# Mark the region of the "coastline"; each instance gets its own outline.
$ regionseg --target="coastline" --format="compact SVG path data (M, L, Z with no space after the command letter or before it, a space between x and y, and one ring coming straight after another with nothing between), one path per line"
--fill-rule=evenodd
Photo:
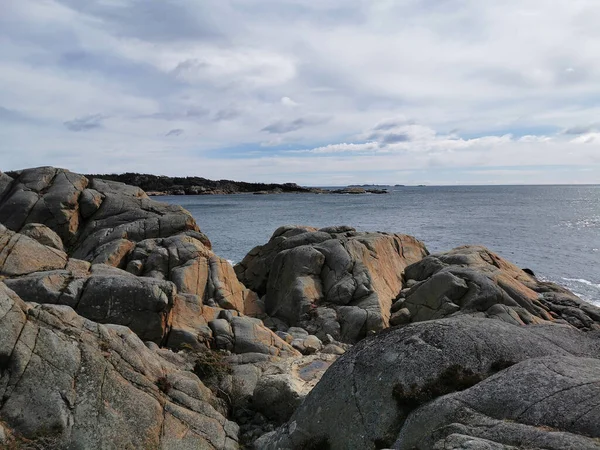
M464 448L463 443L496 448L598 448L595 437L600 435L597 401L600 396L600 310L555 283L544 281L483 246L465 245L432 255L424 242L408 234L360 231L351 226L280 226L234 266L213 251L212 243L188 211L179 205L156 202L138 187L45 167L25 170L13 178L0 172L0 369L7 382L0 411L0 445L35 444L36 448L95 447L99 441L121 448L206 448L222 450L261 449Z

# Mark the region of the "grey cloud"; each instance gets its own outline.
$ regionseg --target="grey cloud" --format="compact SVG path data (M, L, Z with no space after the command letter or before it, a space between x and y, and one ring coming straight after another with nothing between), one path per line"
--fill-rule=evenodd
M568 135L581 135L596 131L599 127L596 125L589 125L585 126L577 126L566 129L563 132L563 134Z
M268 125L261 130L269 133L276 134L283 134L298 130L307 127L325 123L332 119L331 117L311 116L296 119L292 121L278 121Z
M13 122L24 121L28 118L21 113L17 111L0 106L0 121Z
M182 129L173 129L164 135L167 137L169 137L174 136L174 137L182 135L184 132L184 130Z
M78 132L85 131L89 131L95 129L102 128L102 122L106 117L100 114L95 114L73 119L74 120L66 121L63 123L65 127L71 131Z
M111 2L104 2L96 0L81 1L77 0L58 0L62 4L71 9L92 17L109 29L116 35L153 41L204 40L212 40L220 38L222 34L216 25L218 22L212 19L215 15L215 10L223 10L222 2L200 2L185 0L175 2L155 1L138 1L122 2L117 6Z
M396 120L391 120L385 121L379 124L372 129L375 131L388 131L392 129L397 127L406 125L413 124L413 122L402 119L398 119Z
M386 135L385 135L381 141L385 144L391 144L403 142L407 142L411 141L411 139L407 134L399 133L391 133Z
M186 111L185 114L186 117L201 117L206 116L210 114L210 110L206 108L198 107L194 107L196 108L191 108Z
M241 111L235 108L230 108L226 109L223 109L217 112L213 118L213 121L217 122L231 120L241 115Z
M185 79L187 77L191 74L198 73L204 70L209 68L210 66L207 62L196 59L187 59L177 64L177 65L172 72L176 77Z
M210 110L206 108L198 107L194 107L188 109L184 111L176 112L163 112L151 114L138 117L143 118L161 119L169 121L176 120L195 119L205 117L210 114Z

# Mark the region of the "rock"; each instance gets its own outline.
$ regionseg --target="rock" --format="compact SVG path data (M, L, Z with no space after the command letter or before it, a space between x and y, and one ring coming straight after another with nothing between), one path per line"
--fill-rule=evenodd
M433 450L450 450L454 449L459 450L517 450L517 447L509 446L490 441L491 440L477 438L460 434L452 434L434 444Z
M67 304L93 320L104 323L108 321L129 326L143 338L159 342L163 339L175 348L185 344L197 348L207 343L211 333L208 324L222 308L260 317L265 309L256 295L239 282L231 265L225 260L213 254L209 239L200 232L191 215L181 207L153 201L139 188L116 182L88 178L62 169L43 167L19 171L14 179L1 176L0 212L0 231L0 276L12 278L65 269L69 274L43 275L32 277L32 287L24 287L25 282L15 282L15 289L34 289L37 302ZM120 285L115 292L110 292L111 285L88 280L90 270L103 270L108 277L115 276ZM123 272L110 272L105 266L124 269L142 281L125 280ZM127 289L132 289L134 305L128 304ZM158 291L169 290L167 302Z
M100 325L78 316L70 307L51 305L28 305L0 282L0 330L1 394L0 419L18 434L44 447L50 441L56 448L96 448L99 442L109 443L116 448L180 448L237 449L237 425L227 420L217 409L219 402L194 374L178 368L147 348L139 338L124 326Z
M317 352L321 350L323 346L322 347L322 343L315 335L311 335L309 336L303 340L303 346L305 350L305 354L312 354Z
M397 299L393 304L390 310L392 314L396 312L404 307L405 300L402 296L402 298Z
M539 281L534 277L485 248L478 246L463 246L445 253L427 256L422 260L406 268L405 276L416 282L408 293L402 306L408 309L414 322L435 319L457 314L481 315L519 325L552 322L557 316L575 327L583 329L600 329L600 308L586 303L565 289L553 283Z
M63 252L54 248L41 244L35 240L27 236L12 232L0 223L0 275L11 277L26 275L35 272L59 269L63 269L67 263L67 255Z
M299 405L302 400L294 384L293 378L289 375L282 374L264 376L259 379L253 394L253 408L263 414L277 424L281 424L288 420Z
M390 319L390 325L392 326L396 326L406 324L410 322L411 320L411 315L410 311L406 308L403 308L393 313Z
M63 270L39 272L13 279L4 280L5 284L21 296L36 302L67 305L75 309L77 313L96 322L126 325L143 339L159 343L164 339L169 328L170 312L173 305L175 290L172 283L148 278L139 278L113 268L110 274L99 273L85 274Z
M94 215L99 209L102 203L104 196L99 192L93 189L84 189L81 194L79 203L82 216L87 219Z
M373 331L380 331L388 326L392 302L403 287L402 276L405 267L418 261L428 254L423 244L410 236L384 233L360 233L349 227L330 227L319 230L309 227L285 226L276 230L268 243L251 251L234 269L241 281L260 296L265 295L265 308L268 315L276 317L291 326L300 326L321 339L327 334L345 342L355 342Z
M288 328L287 333L291 335L294 339L298 339L302 340L309 336L309 334L305 329L298 327L292 327Z
M113 323L126 325L143 339L156 342L161 342L167 329L170 309L172 305L175 292L174 287L170 282L126 276L116 277L92 276L87 282L82 292L76 309L79 314L92 320L102 323ZM111 297L107 303L106 298L106 292L110 292Z
M600 361L596 359L567 356L553 356L536 358L519 363L491 378L484 380L470 388L438 399L416 411L408 418L393 448L399 449L428 448L438 439L449 433L447 427L452 427L476 438L493 439L496 443L497 448L521 448L525 446L532 448L600 448L600 444L597 439L600 435L598 400L600 396ZM484 421L494 423L496 430L479 425ZM521 424L520 429L515 426L510 427L511 422ZM536 383L523 383L528 379L535 379Z
M215 342L216 348L230 351L234 349L235 341L235 336L232 329L230 324L228 320L222 319L217 319L210 322L209 325L215 337Z
M322 353L326 354L341 355L345 353L345 350L341 347L337 345L331 343L326 345L325 345L322 351Z
M41 224L29 223L21 229L20 233L33 239L39 243L46 246L54 248L62 252L66 251L65 250L63 244L59 236L53 231L49 228Z
M288 343L291 343L294 339L292 335L288 333L280 331L275 332L275 334L283 340Z
M285 357L294 357L300 355L293 347L270 330L264 326L261 320L244 316L237 317L233 316L224 319L217 319L208 323L214 334L215 343L218 349L228 350L238 354L249 353L259 353L269 355Z
M34 169L27 169L19 172L16 178L4 192L0 201L0 222L12 231L19 232L27 223L36 223L45 225L58 234L65 245L70 246L80 228L79 204L78 200L81 192L88 183L86 178L62 169L57 169L50 167L42 167Z
M524 436L532 437L535 425L537 447L546 448L545 442L559 442L554 427L579 439L571 442L586 442L588 446L570 448L591 448L589 436L598 437L598 389L600 342L597 331L584 333L571 327L551 324L525 327L489 319L461 316L453 318L416 323L388 330L362 341L347 352L329 369L288 421L276 433L261 437L254 446L261 449L304 448L310 445L327 445L329 449L400 448L429 448L449 434L459 433L519 447L527 442L511 440L517 428L529 430ZM494 427L480 428L485 420L497 426L503 419L510 420L496 433ZM461 404L474 411L472 415L460 413Z
M252 315L260 315L261 311L256 294L248 290L239 282L231 265L225 260L216 256L198 235L177 235L168 238L160 239L147 239L137 244L131 255L128 270L138 275L170 280L174 283L180 293L195 295L206 305L235 310Z
M220 389L233 400L232 414L241 425L241 434L242 444L248 446L262 434L273 430L275 426L287 421L296 408L319 381L323 374L338 357L334 355L316 355L288 358L282 358L264 355L247 354L233 355L226 360L232 365L232 372L229 378L223 382Z

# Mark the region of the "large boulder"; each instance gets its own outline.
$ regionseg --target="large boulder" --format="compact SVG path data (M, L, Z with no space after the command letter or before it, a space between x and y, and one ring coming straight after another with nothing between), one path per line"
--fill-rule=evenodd
M363 340L334 363L286 424L275 432L264 436L257 441L256 449L295 449L312 448L349 449L404 448L432 448L435 443L426 439L435 431L437 441L446 438L440 430L443 425L448 436L453 433L476 436L509 445L543 447L561 433L565 435L581 435L571 442L584 442L588 445L574 448L597 448L598 443L588 438L600 438L600 370L600 333L579 331L570 326L550 324L524 327L500 321L464 316L417 323L384 331L376 336ZM524 430L520 442L513 433L516 428ZM472 415L459 415L461 406L472 411ZM492 424L488 430L478 428L482 422ZM504 427L493 428L500 420ZM464 390L453 396L443 396ZM463 425L450 427L455 422ZM551 448L562 448L557 444Z
M359 232L349 227L332 227L319 230L308 227L285 226L276 230L268 243L252 250L235 268L238 278L247 286L264 297L266 313L279 319L289 326L300 326L322 339L327 333L344 342L356 342L371 332L379 331L389 326L391 304L403 287L403 272L405 267L420 260L428 254L424 245L413 237L396 234Z
M23 298L36 302L71 306L80 315L99 323L125 325L145 340L162 343L170 329L171 313L176 291L174 285L170 282L148 278L136 277L122 270L94 265L89 273L75 270L60 270L36 272L25 276L3 280L5 284Z
M403 293L391 309L396 310L407 309L413 322L436 319L458 314L466 314L483 317L489 317L520 325L541 323L555 321L566 322L578 328L600 330L600 309L583 301L567 290L553 283L541 281L487 249L479 246L462 246L445 253L429 256L405 269L405 275L408 282L412 287Z
M464 436L487 440L503 446L555 449L600 449L600 359L568 356L552 356L531 359L520 363L465 390L439 398L416 411L407 419L393 447L402 450L440 448L440 442L446 442L458 433ZM529 383L523 380L536 380Z
M68 306L27 304L0 282L0 421L9 428L14 449L25 442L28 448L179 448L236 449L238 427L223 416L220 402L193 373L180 369L144 345L142 341L126 327L113 325L100 325L79 316Z

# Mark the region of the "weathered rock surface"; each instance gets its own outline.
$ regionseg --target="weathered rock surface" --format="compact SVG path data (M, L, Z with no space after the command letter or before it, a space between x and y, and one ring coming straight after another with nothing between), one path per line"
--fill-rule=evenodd
M583 301L567 290L553 283L541 281L485 248L477 246L463 246L442 254L428 256L422 260L406 268L405 273L407 280L411 280L412 287L401 295L399 307L408 309L411 321L415 322L436 319L458 314L469 314L474 316L489 317L520 325L557 321L566 322L578 328L600 330L600 309Z
M35 240L41 244L54 248L60 251L64 252L64 246L59 236L53 231L49 228L44 225L40 224L33 223L29 223L21 229L21 234L29 237Z
M319 230L308 227L285 226L276 230L268 243L252 250L235 269L240 280L247 286L265 298L266 313L283 321L289 326L300 326L322 339L327 333L344 342L356 342L370 332L382 330L389 325L391 303L403 287L402 275L404 268L428 255L423 243L407 235L379 233L360 233L349 227L332 227Z
M339 449L411 448L430 449L453 434L472 436L505 445L545 448L597 448L600 435L600 333L583 332L568 326L551 324L524 327L484 318L458 317L414 324L387 330L376 336L363 340L334 363L286 424L275 432L264 436L257 441L255 448L274 449L330 448Z
M393 448L401 449L431 448L437 440L448 439L450 433L459 433L509 446L560 449L600 449L600 360L567 356L553 356L532 359L519 363L497 374L464 391L443 397L419 409L408 418ZM535 376L535 383L523 382Z
M78 316L71 308L64 306L27 304L0 282L0 420L10 427L14 435L41 443L43 449L51 442L53 448L186 448L237 449L237 425L227 420L219 411L221 404L193 373L180 369L146 347L138 337L125 327L112 325L100 325Z
M245 316L243 317L238 317L226 314L221 314L219 319L209 322L209 325L213 332L217 349L227 350L237 354L250 353L257 353L269 355L286 357L300 356L300 353L270 330L266 328L261 320Z
M240 439L243 444L249 445L260 436L287 421L325 372L337 358L337 355L319 354L309 356L281 358L259 354L235 355L227 358L232 368L231 375L221 383L221 388L233 401L232 416L240 426Z
M62 169L43 167L19 171L14 179L2 174L0 185L0 224L0 254L0 273L14 289L41 303L67 304L94 321L127 325L144 339L177 347L185 344L197 347L211 339L211 331L207 324L224 308L245 314L260 315L262 310L258 297L239 282L230 264L212 253L209 239L200 232L191 215L181 207L154 202L139 188L115 182L96 179L91 180ZM88 273L84 261L97 268L106 265L126 270L135 277L121 271L113 271L104 275Z
M40 271L59 269L64 269L67 264L67 255L63 252L54 248L41 244L37 241L27 236L12 232L0 223L0 276L8 277L25 275Z

